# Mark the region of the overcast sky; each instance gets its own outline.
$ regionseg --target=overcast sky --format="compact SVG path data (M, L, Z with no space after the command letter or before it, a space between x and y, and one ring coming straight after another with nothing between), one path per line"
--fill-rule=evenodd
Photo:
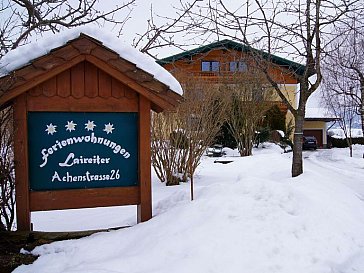
M131 44L137 33L144 33L147 28L147 21L150 17L151 13L151 6L153 6L154 20L161 23L162 19L159 19L157 15L161 16L165 16L172 17L176 15L176 11L174 10L173 6L180 6L179 0L170 0L166 1L156 0L137 0L134 9L130 15L130 18L126 24L123 30L122 40L127 43ZM177 49L163 49L164 52L160 52L159 55L167 56L175 53L179 53ZM114 4L116 1L110 1ZM183 1L186 2L193 2L191 1Z

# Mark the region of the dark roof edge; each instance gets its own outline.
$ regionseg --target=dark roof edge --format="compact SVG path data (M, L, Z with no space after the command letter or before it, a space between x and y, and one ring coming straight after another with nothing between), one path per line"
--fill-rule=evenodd
M286 59L272 54L270 54L260 50L252 48L246 45L232 41L232 40L225 39L220 41L215 42L190 50L186 51L167 57L161 59L156 62L161 65L171 63L181 59L189 57L197 54L204 53L216 48L221 47L238 50L244 52L254 51L262 55L266 59L271 58L272 62L278 65L283 66L287 66L291 69L293 69L295 73L299 75L303 75L306 67L303 65Z
M316 118L304 118L305 121L318 121L329 122L337 120L339 120L342 118L335 117L337 118L333 117L328 118L322 117L318 117Z

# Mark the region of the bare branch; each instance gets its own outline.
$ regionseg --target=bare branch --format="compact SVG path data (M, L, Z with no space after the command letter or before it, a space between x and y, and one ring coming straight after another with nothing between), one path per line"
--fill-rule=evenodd
M129 14L136 0L127 0L121 4L103 12L99 11L97 6L98 0L84 0L73 2L62 0L47 1L43 0L34 1L24 0L8 0L6 6L3 2L2 10L5 15L4 19L0 22L0 35L1 39L0 58L8 51L17 47L22 44L26 43L29 37L34 34L50 31L57 33L63 28L69 28L92 23L111 23L121 28L129 17Z

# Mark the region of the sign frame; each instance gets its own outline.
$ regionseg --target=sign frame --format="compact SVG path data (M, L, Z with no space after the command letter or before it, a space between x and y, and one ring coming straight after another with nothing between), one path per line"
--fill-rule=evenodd
M110 112L110 108L117 112L130 112L134 111L138 113L138 120L137 124L138 136L137 142L138 146L138 186L77 189L71 189L51 191L30 191L29 175L28 118L28 112L33 111L48 112L46 111L85 112L90 111L90 107L83 104L81 100L73 105L71 111L69 103L55 105L50 103L46 106L37 104L38 99L42 100L42 97L31 97L28 93L24 93L15 98L14 103L14 125L16 129L14 133L14 153L16 177L17 228L19 230L32 230L31 217L31 211L41 211L114 206L137 205L137 223L149 220L152 216L151 183L151 171L150 130L151 108L151 102L143 96L137 95L137 107L120 104L110 107L110 105L100 104L92 107L92 112Z
M138 151L137 147L138 133L137 128L138 114L134 112L114 112L110 113L80 112L28 112L28 135L29 157L29 175L30 191L46 191L70 189L79 189L134 186L138 185L137 169L138 161Z

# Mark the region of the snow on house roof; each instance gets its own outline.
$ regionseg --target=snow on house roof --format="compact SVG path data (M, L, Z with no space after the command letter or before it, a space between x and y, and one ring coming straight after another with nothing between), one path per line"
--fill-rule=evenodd
M103 29L90 26L84 26L65 30L58 33L49 35L48 33L36 41L19 47L7 53L0 61L0 77L6 76L11 72L28 64L33 60L49 53L53 49L65 45L68 41L79 37L81 33L83 33L96 39L103 43L105 46L119 54L122 58L135 64L139 68L149 73L154 76L154 78L166 85L177 94L182 95L183 91L179 82L166 70L158 64L157 64L153 58L145 54L130 46L126 45L113 34Z
M305 115L305 119L308 120L315 120L330 121L335 120L340 118L330 113L329 109L320 107L307 107L306 110Z

